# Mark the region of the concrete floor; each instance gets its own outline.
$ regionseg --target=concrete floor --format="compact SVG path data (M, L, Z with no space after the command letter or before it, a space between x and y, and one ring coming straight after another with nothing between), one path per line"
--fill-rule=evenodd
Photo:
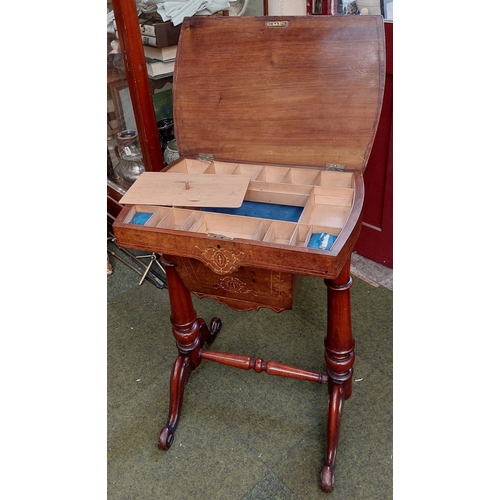
M393 270L353 252L351 260L351 274L360 278L370 283L375 286L382 286L392 291L393 289Z

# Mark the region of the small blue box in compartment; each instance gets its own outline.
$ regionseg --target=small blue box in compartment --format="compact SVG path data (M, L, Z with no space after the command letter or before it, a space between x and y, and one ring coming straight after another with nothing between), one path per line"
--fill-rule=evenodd
M312 233L311 237L307 246L310 248L316 248L324 250L330 250L333 245L334 241L336 240L336 236L331 235L327 233L323 232L324 233Z
M130 222L132 224L140 225L144 225L149 219L152 215L152 213L150 212L137 212L133 217Z
M201 210L212 212L252 217L294 222L298 221L303 210L303 207L290 206L248 201L243 201L241 207L235 208L204 208Z

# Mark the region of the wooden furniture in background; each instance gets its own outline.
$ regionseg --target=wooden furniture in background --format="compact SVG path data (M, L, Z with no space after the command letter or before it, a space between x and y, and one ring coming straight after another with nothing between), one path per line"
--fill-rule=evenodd
M363 174L374 139L381 110L385 78L384 26L381 16L227 17L196 17L184 19L174 75L174 116L179 157L162 175L185 172L202 176L224 174L250 177L245 199L275 205L271 218L208 213L203 210L143 203L126 205L112 226L119 246L161 254L167 277L173 332L179 352L171 372L169 416L157 442L161 449L170 448L179 419L185 386L192 371L205 359L237 368L326 384L328 388L326 451L319 482L323 491L331 491L343 403L351 396L354 356L350 302L350 258L361 229L364 194ZM279 311L292 307L295 287L303 275L323 278L327 289L327 326L324 356L327 374L315 373L292 366L243 355L207 350L206 343L214 339L222 326L219 317L207 323L196 314L190 292L202 297L212 297L236 310L244 311L266 307ZM337 237L329 251L307 246L312 232L329 232ZM298 222L284 223L276 215L285 199L288 204L304 208ZM145 224L133 224L135 215L147 212L152 214ZM287 237L278 233L287 223L293 225ZM225 191L221 182L220 195Z

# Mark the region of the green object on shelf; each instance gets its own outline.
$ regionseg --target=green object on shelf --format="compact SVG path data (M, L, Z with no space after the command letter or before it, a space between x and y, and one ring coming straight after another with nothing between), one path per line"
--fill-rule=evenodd
M172 89L167 89L167 90L152 94L152 98L155 114L156 120L158 121L162 119L169 118L173 116L173 102Z

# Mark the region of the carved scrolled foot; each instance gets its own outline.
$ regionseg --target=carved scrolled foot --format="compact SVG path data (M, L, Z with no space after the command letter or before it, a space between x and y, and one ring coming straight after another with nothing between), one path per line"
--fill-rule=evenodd
M170 383L170 408L168 421L161 431L158 440L158 447L163 450L168 450L173 442L175 430L179 420L182 404L184 389L188 381L191 371L190 358L187 356L179 355L176 360L172 369Z
M330 492L333 490L334 478L333 472L336 458L342 412L344 387L341 385L331 383L330 386L331 393L329 399L327 430L327 447L324 464L320 475L321 489L326 492Z
M212 343L216 338L222 326L222 321L217 317L213 317L210 322L210 326L208 326L203 319L198 318L197 322L199 327L200 335L200 341L197 348L202 348L205 343ZM197 365L195 362L195 368Z
M334 476L332 468L328 465L326 465L321 469L320 480L320 484L322 491L329 492L333 491L334 480Z
M220 318L216 317L215 317L211 319L209 333L209 337L206 342L213 342L220 331L222 326L222 322Z
M163 450L168 450L171 446L173 442L174 438L174 432L168 425L164 427L160 433L158 441L158 448L162 449Z

